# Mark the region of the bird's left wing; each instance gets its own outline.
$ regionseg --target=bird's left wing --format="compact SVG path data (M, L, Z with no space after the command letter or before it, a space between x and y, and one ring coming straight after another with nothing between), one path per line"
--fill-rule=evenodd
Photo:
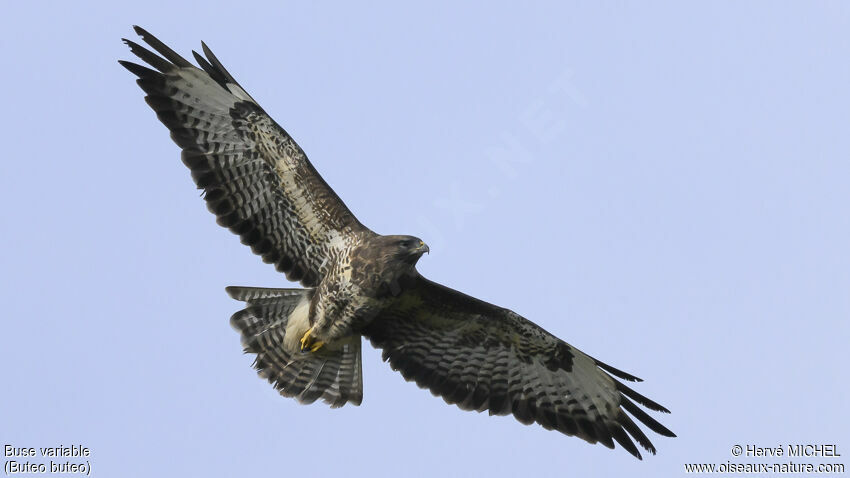
M654 455L655 447L626 412L652 430L664 436L676 436L640 408L635 402L652 410L670 413L664 407L634 391L615 378L639 382L635 377L598 361L566 343L516 313L479 300L420 277L394 300L393 304L376 318L363 332L375 346L383 349L383 358L407 379L465 410L488 411L492 416L512 413L522 424L536 422L545 427L613 448L615 441L637 458L642 458L629 435Z
M217 215L217 223L228 228L266 262L272 263L291 280L297 280L307 287L316 286L338 254L364 234L372 234L354 216L313 167L300 147L257 103L236 81L207 47L202 45L206 58L193 51L199 69L144 29L135 26L136 32L156 53L130 40L125 40L131 51L154 69L126 61L119 62L138 77L138 84L147 94L146 100L171 132L171 137L183 150L183 162L192 170L192 176L198 187L204 190L208 208Z

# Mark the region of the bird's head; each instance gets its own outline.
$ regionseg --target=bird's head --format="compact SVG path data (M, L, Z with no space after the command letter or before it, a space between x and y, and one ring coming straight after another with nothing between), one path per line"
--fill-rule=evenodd
M414 266L422 255L430 251L428 246L425 242L415 236L398 235L382 236L380 239L380 246L381 256L388 265L391 264Z
M413 236L390 236L394 238L391 242L391 246L394 250L397 259L414 265L422 255L430 252L429 246L425 242L418 238Z
M395 296L403 289L410 279L418 277L415 265L423 254L429 252L429 247L419 238L412 236L393 235L389 236L371 236L367 241L360 244L352 253L352 270L358 270L362 288L376 288L389 287L388 291Z
M376 295L388 294L396 296L409 285L411 280L415 279L420 276L416 270L416 264L423 254L429 252L429 247L420 239L414 236L392 235L390 236L373 236L359 246L352 254L352 269L359 271L358 277L361 282L361 287L367 289L372 288Z

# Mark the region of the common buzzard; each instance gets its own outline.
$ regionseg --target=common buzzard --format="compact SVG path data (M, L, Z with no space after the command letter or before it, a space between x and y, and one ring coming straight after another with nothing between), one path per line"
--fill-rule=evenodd
M242 242L292 281L300 281L304 289L227 287L230 296L248 304L230 319L241 335L245 352L256 354L255 368L283 395L308 404L320 398L336 408L348 403L359 405L362 399L361 335L383 351L382 358L409 380L465 410L487 411L492 415L512 414L523 424L533 423L612 448L615 441L637 458L642 457L632 439L653 454L656 448L629 415L663 436L676 436L637 405L662 413L668 410L616 380L639 381L636 377L594 359L512 311L479 300L423 278L414 266L429 247L417 237L378 235L360 223L316 171L300 147L236 81L203 42L204 57L193 51L199 69L140 27L134 30L157 54L125 38L130 51L154 69L124 60L119 63L137 76L147 102L182 150L182 158L218 223L240 236Z

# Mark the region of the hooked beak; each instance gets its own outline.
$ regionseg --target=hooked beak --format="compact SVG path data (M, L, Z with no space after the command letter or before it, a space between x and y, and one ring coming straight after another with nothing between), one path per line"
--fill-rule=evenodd
M421 254L424 253L430 253L430 249L427 244L426 244L422 241L420 241L419 245L416 250L418 252Z

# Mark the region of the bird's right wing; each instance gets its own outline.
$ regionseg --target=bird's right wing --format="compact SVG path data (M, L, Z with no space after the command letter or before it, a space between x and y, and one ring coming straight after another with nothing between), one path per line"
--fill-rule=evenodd
M632 400L652 410L668 412L664 407L636 392L615 378L634 381L639 379L590 357L512 311L492 305L425 279L419 276L363 331L375 347L383 349L382 357L407 379L465 410L488 411L492 415L513 414L522 424L536 422L546 428L577 436L591 443L601 443L610 448L617 442L637 458L642 457L629 436L654 455L655 447L626 412L654 431L665 436L675 436L672 432L642 410Z
M335 255L357 240L360 234L372 234L354 216L313 167L300 147L239 85L204 44L205 58L193 51L200 68L196 67L142 28L135 27L136 32L158 55L130 40L124 40L133 53L155 69L121 60L123 66L139 77L137 83L147 93L146 101L171 132L171 137L183 150L182 158L198 187L204 190L208 207L217 217L217 222L240 236L243 243L247 245L267 263L272 263L290 279L309 287L317 285Z

